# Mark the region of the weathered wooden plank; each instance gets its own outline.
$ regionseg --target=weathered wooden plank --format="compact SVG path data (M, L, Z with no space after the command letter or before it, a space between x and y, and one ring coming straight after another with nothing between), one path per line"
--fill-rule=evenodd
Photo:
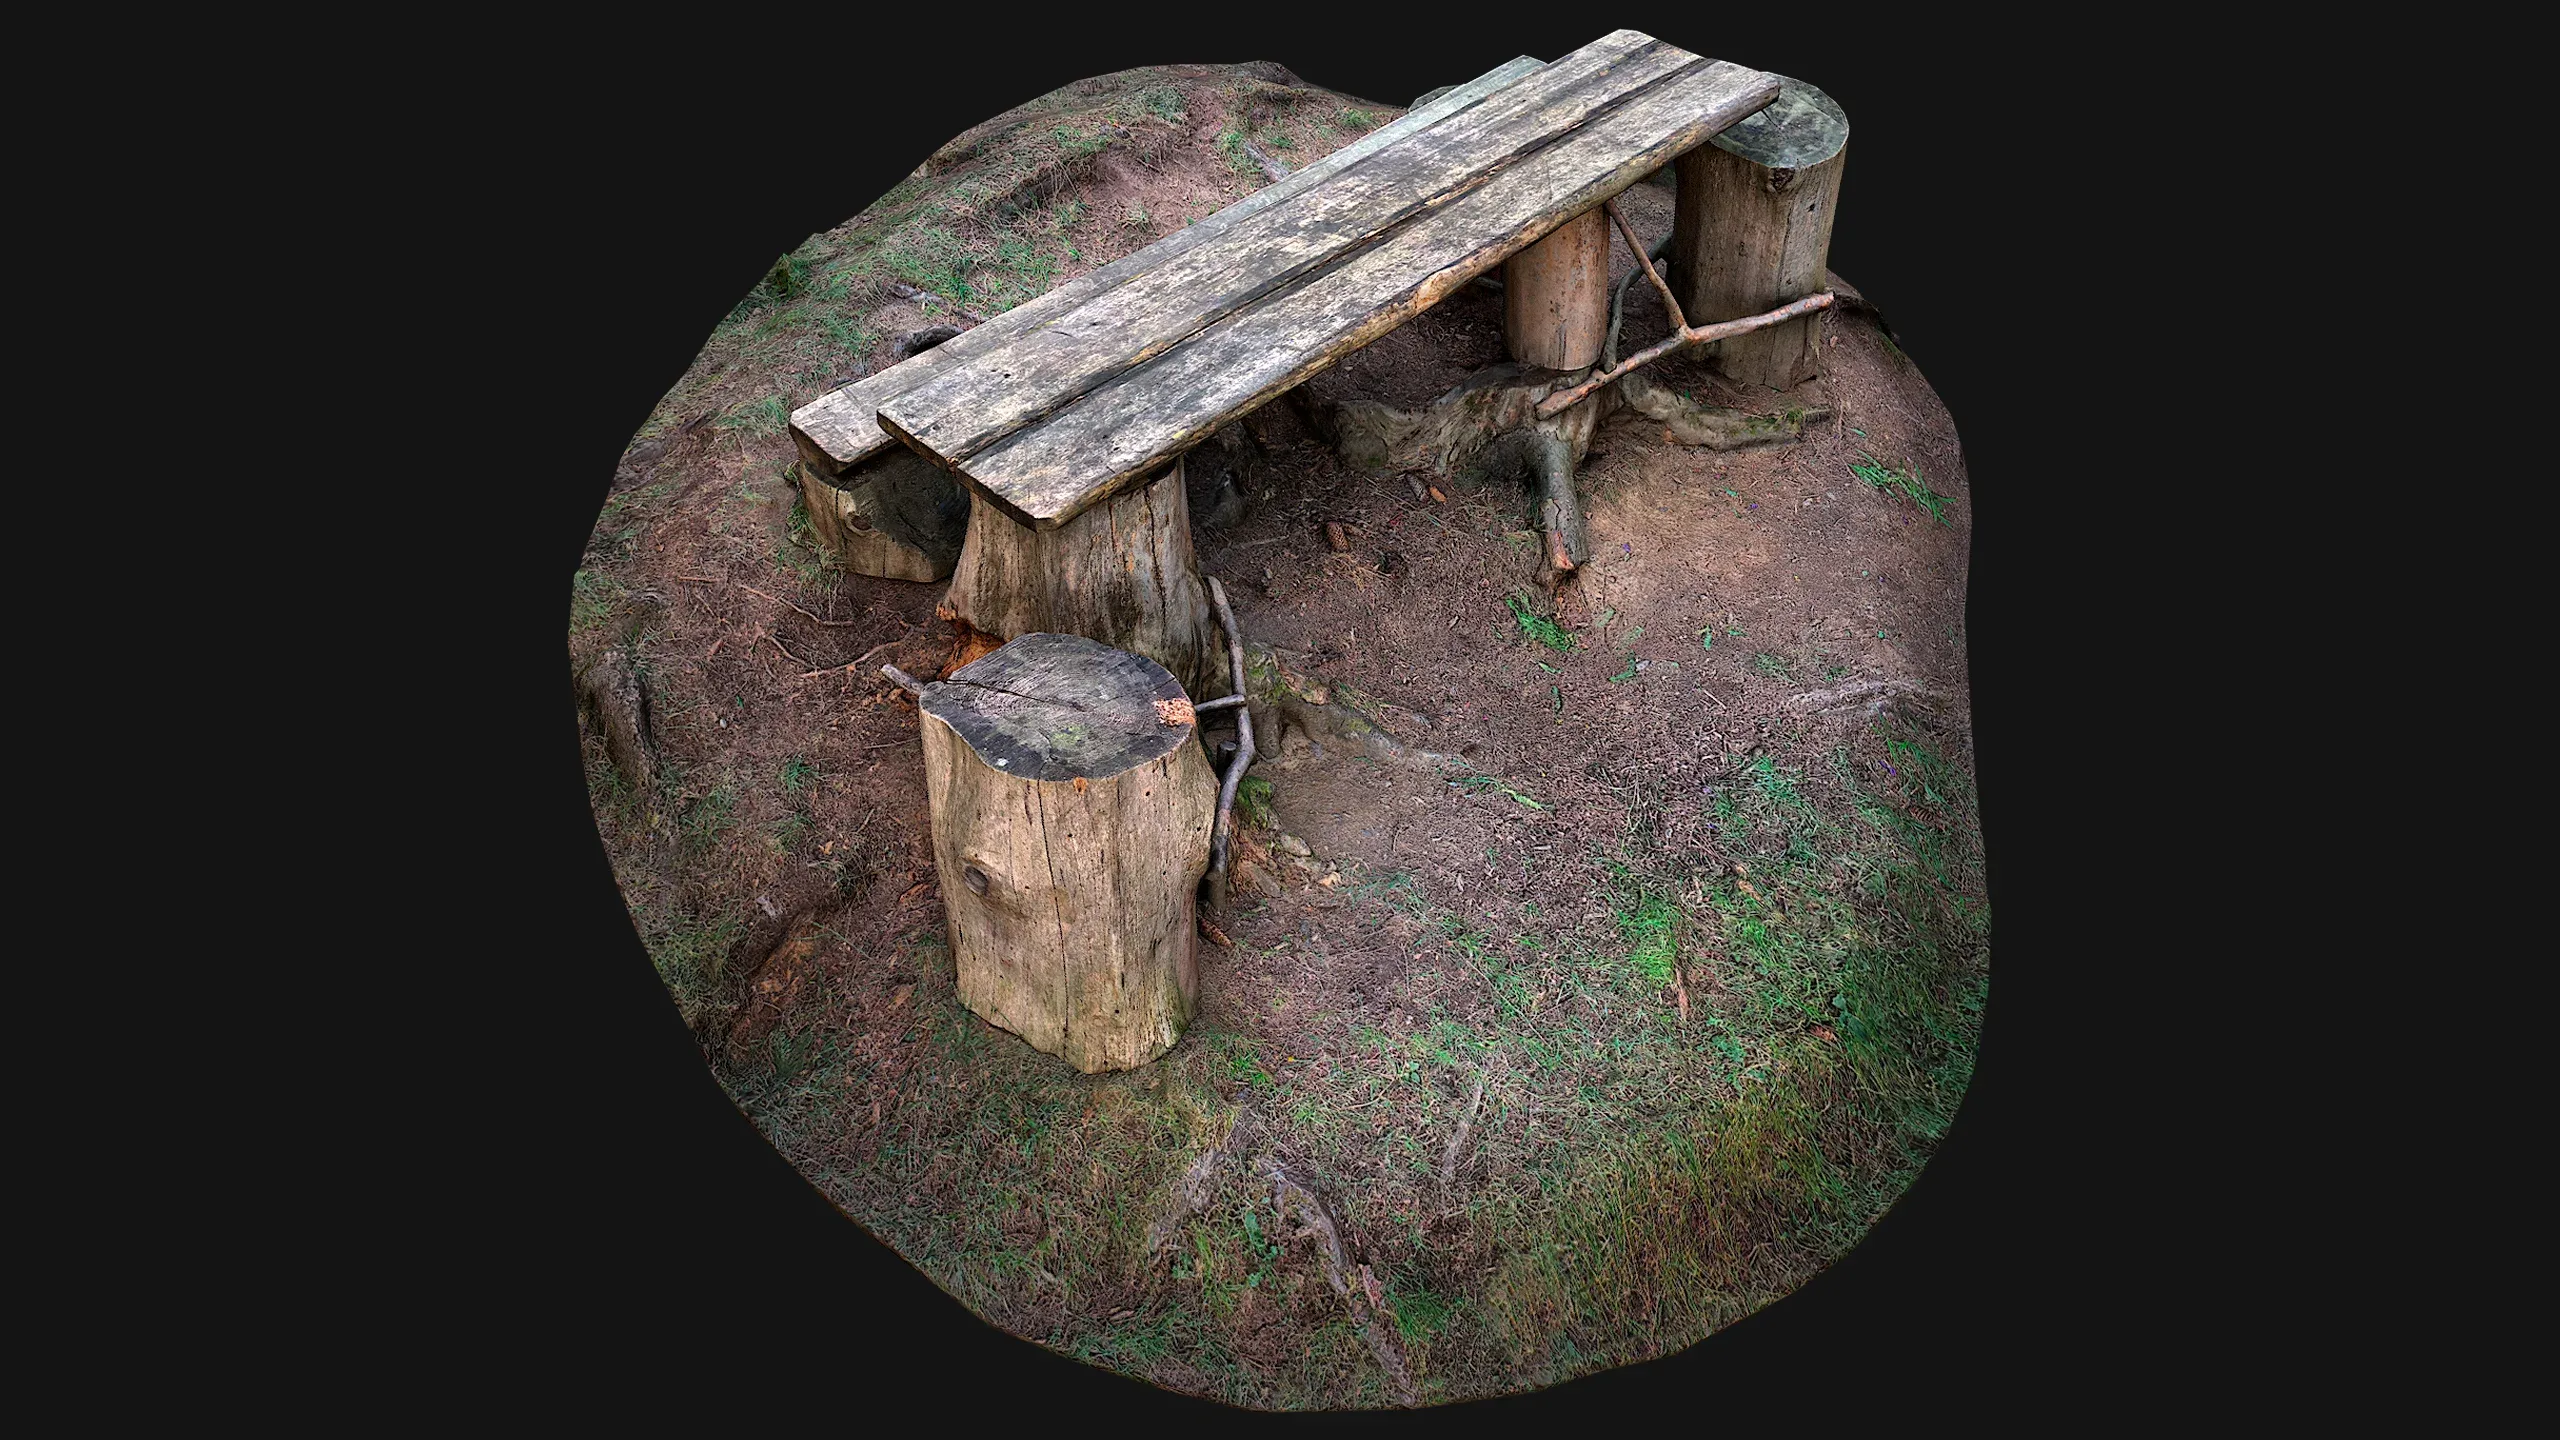
M898 442L876 424L877 408L939 374L989 352L1151 268L1221 236L1238 223L1320 183L1370 155L1462 111L1542 67L1542 62L1524 56L1509 62L1369 133L1301 170L1200 221L989 320L938 347L831 392L792 413L789 423L801 457L827 475L836 474Z
M1204 439L1220 424L1260 405L1430 307L1465 283L1774 98L1780 78L1724 62L1710 62L1591 121L1563 140L1512 165L1476 190L1405 225L1347 261L1209 327L1156 359L1097 387L1071 407L972 456L958 473L991 503L1023 524L1052 528Z
M1413 217L1448 204L1592 120L1709 60L1624 29L1593 43L1450 118L1373 155L1329 181L1239 223L1224 235L1158 266L992 352L943 373L879 407L879 424L917 449L957 464L1104 382L1304 276L1322 271Z

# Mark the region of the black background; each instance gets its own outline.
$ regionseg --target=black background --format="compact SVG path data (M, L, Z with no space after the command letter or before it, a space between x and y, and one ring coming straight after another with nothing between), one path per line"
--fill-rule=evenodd
M555 1387L570 1401L686 1396L750 1424L759 1408L816 1405L857 1426L922 1402L935 1423L1032 1415L1247 1419L1067 1361L988 1328L836 1211L765 1144L715 1086L634 936L588 813L561 640L570 579L621 450L718 321L779 255L868 205L949 136L1020 102L1087 75L1152 63L1279 61L1311 84L1396 106L1523 54L1551 60L1625 23L1700 53L1812 80L1839 101L1854 127L1830 265L1878 304L1959 423L1972 489L1968 617L1978 765L1995 923L1992 987L1976 1080L1935 1161L1861 1246L1794 1296L1677 1357L1438 1416L1472 1425L1507 1410L1543 1420L1661 1413L1684 1429L1774 1410L1796 1423L1855 1423L1920 1404L1974 1414L2094 1355L2098 1327L2131 1310L2079 1156L2092 1121L2081 1088L2103 1057L2042 1039L2096 973L2086 945L2057 943L2088 822L2051 783L2060 772L2054 647L2080 515L2052 470L2075 381L2037 339L2067 305L2054 281L2107 271L2107 233L2056 180L2082 146L2081 71L2051 76L1976 33L1794 13L1735 22L1701 7L1692 21L1552 6L1533 19L1266 9L1227 20L1096 10L1048 19L953 9L766 11L569 44L492 44L480 80L444 100L457 274L481 266L494 343L475 359L475 478L501 494L508 523L478 537L497 552L471 579L490 653L521 659L483 735L512 778L501 835L474 821L468 900L510 989L503 1017L465 1010L443 1041L457 1151L453 1220L474 1234L470 1328L445 1334L460 1368Z

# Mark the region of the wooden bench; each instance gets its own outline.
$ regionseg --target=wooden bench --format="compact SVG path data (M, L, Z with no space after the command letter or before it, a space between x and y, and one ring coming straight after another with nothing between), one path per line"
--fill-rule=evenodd
M1514 60L1205 220L794 413L791 428L811 484L850 494L876 466L910 496L921 491L911 456L929 460L965 488L970 514L945 607L951 617L1001 639L1041 631L1081 635L1155 659L1197 696L1218 689L1223 653L1191 548L1180 457L1222 426L1280 395L1509 260L1507 308L1515 357L1556 368L1588 367L1598 352L1589 298L1606 292L1604 202L1775 99L1781 77L1698 56L1632 31L1619 31L1550 64Z

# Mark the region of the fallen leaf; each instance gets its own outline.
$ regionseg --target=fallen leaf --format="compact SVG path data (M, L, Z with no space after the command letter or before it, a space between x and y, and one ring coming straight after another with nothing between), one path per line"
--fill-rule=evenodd
M1836 1036L1829 1026L1817 1025L1811 1030L1814 1035L1827 1042L1836 1042Z
M906 891L901 898L901 905L911 904L934 888L935 881L928 879L917 884Z
M1232 948L1233 942L1218 926L1211 922L1204 916L1195 916L1198 927L1204 937L1223 947Z
M1437 486L1430 486L1428 491L1432 499L1436 502L1446 503L1448 497Z
M889 1009L893 1012L903 1007L912 995L914 988L912 984L898 986L892 993Z

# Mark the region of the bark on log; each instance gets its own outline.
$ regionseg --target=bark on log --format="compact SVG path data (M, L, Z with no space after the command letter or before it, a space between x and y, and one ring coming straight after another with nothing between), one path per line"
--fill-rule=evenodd
M1610 236L1606 216L1597 208L1580 214L1505 261L1503 279L1505 339L1511 356L1520 362L1557 370L1574 370L1590 366L1599 358L1607 322Z
M1813 86L1782 76L1780 95L1765 109L1732 125L1678 160L1673 251L1675 292L1692 326L1758 314L1824 290L1825 263L1845 158L1848 123L1835 101ZM1718 342L1713 360L1720 373L1740 382L1784 390L1820 373L1819 317L1812 316Z
M952 616L980 632L1008 640L1042 631L1078 635L1144 656L1167 669L1188 691L1210 695L1222 689L1225 655L1193 549L1183 465L1178 459L1152 481L1128 487L1053 529L1039 530L1020 524L972 489L968 527L945 603Z
M951 575L960 556L969 516L968 499L956 480L931 462L904 449L880 454L831 479L804 457L797 471L810 526L823 545L854 573L909 581L936 581Z
M1135 1068L1172 1048L1194 1011L1197 994L1195 891L1206 869L1217 784L1190 720L1188 696L1160 665L1077 635L1028 634L925 688L919 704L935 856L946 905L959 997L974 1013L1088 1073Z

